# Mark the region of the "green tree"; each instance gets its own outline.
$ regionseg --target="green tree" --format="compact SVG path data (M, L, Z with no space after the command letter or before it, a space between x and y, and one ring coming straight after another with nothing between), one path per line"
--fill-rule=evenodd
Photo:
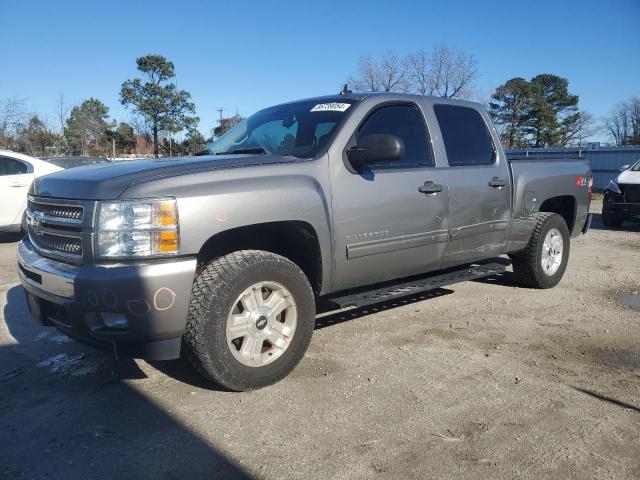
M578 111L578 96L570 94L568 90L568 80L552 74L541 74L532 78L530 82L533 96L533 106L531 118L531 132L533 136L535 147L562 146L562 132L572 130L581 117Z
M193 155L197 153L202 151L205 147L206 142L204 136L196 129L194 128L189 130L186 137L182 143L184 150L187 155Z
M528 123L531 115L532 105L531 85L525 79L517 77L509 80L503 85L498 86L492 96L492 100L489 104L489 112L493 118L496 125L500 131L503 144L508 148L518 148L527 146Z
M155 157L159 155L159 134L166 132L176 132L198 123L198 118L187 115L195 113L195 106L190 100L191 96L187 91L178 89L170 80L175 77L174 64L161 55L147 55L137 59L137 68L145 76L144 80L138 78L125 81L122 85L120 95L120 102L126 107L133 104L137 113L145 117L151 123Z
M568 80L552 74L542 74L534 77L529 81L519 77L511 79L496 89L489 104L489 112L500 129L503 143L508 148L565 146L577 139L583 139L592 134L592 122L589 117L578 111L578 96L569 93Z
M127 123L121 122L116 129L111 129L106 132L106 136L109 142L115 143L116 152L126 153L130 153L136 148L136 136L133 127Z
M240 114L236 114L230 117L221 118L218 126L213 129L212 133L214 137L218 137L222 135L245 119Z
M20 129L18 140L21 150L28 152L31 156L46 156L46 152L47 148L55 146L57 137L54 133L52 133L42 120L37 115L33 115L29 120L24 128Z
M110 109L100 101L94 98L90 98L72 109L63 132L72 153L77 155L100 154L105 150L105 145L107 138L106 134L109 128L112 128L112 124L109 120L108 113Z

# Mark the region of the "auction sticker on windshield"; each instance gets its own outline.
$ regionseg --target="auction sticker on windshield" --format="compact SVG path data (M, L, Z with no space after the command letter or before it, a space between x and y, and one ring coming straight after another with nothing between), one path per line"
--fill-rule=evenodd
M310 112L323 111L335 111L344 112L349 108L351 104L345 103L331 102L333 103L328 103L318 104L311 109Z

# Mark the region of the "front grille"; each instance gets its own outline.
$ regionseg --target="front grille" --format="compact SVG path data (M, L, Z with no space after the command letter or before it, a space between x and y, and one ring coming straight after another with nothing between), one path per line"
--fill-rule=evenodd
M81 239L76 237L71 237L44 232L40 233L36 233L30 228L30 238L36 247L53 252L81 257L83 252Z
M640 185L619 185L625 197L625 201L631 203L640 203Z
M55 219L71 220L81 222L83 218L83 207L79 206L65 205L58 205L36 202L32 200L28 200L28 209L33 214L40 213L48 217Z
M44 197L29 195L27 209L27 221L29 237L31 242L40 255L74 264L83 264L91 261L92 251L93 227L92 220L96 202L82 200Z

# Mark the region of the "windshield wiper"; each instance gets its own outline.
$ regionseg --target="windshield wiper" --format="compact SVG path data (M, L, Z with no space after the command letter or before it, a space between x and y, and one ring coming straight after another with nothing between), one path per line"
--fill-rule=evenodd
M239 148L224 152L216 152L215 155L243 154L257 154L268 155L271 153L263 147L250 147L246 148Z

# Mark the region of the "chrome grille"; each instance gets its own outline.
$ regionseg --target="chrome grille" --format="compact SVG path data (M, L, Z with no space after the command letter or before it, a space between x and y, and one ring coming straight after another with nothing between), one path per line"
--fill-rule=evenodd
M75 264L89 263L92 259L93 251L93 215L95 207L95 201L44 197L29 195L27 209L27 221L29 238L34 248L40 255L51 258Z
M81 239L77 237L71 237L44 232L36 233L30 227L30 237L35 246L48 251L81 257L83 252Z
M31 214L40 214L46 217L59 220L68 220L81 222L83 218L83 206L60 205L41 203L32 200L28 200L28 208Z

